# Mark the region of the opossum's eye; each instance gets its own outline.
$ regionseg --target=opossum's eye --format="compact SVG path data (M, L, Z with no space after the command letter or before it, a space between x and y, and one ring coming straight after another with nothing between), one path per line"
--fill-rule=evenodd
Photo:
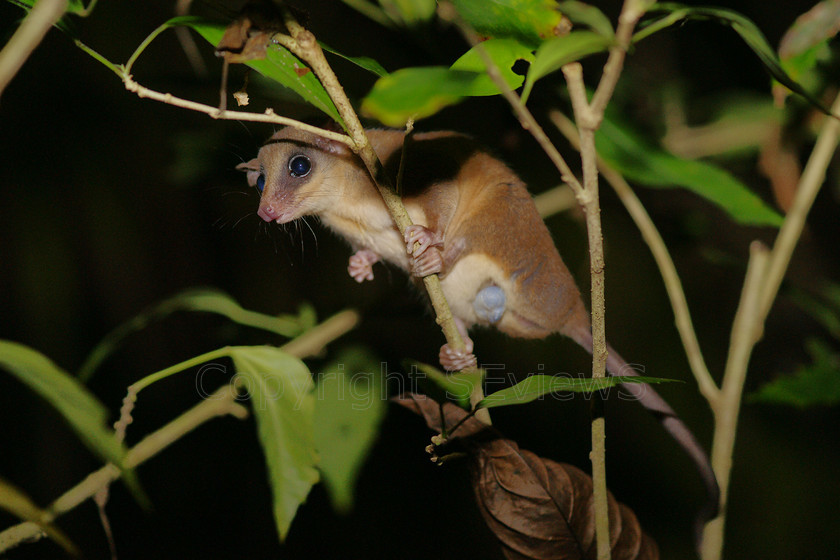
M290 173L293 177L301 178L306 176L310 173L312 166L310 159L304 155L296 155L289 159L288 166Z
M260 193L262 193L264 189L265 183L265 175L261 173L260 174L257 179L256 183L256 187Z

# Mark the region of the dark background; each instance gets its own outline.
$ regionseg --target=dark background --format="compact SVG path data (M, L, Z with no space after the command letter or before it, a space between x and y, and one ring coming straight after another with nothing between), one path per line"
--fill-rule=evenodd
M258 197L233 166L252 157L273 129L267 125L222 121L143 99L125 91L118 78L53 29L0 98L0 336L38 349L68 371L74 371L101 336L154 303L188 287L211 286L227 291L245 307L267 313L292 312L304 301L314 304L321 318L350 306L364 311L362 327L334 345L365 344L397 371L405 356L433 363L443 337L402 272L378 267L376 281L359 287L344 273L349 249L310 218L309 227L265 228L256 214ZM333 514L323 488L317 485L294 521L286 545L277 545L262 457L252 421L216 420L196 430L137 471L155 506L144 513L117 484L108 507L120 558L179 557L234 558L500 558L497 546L475 508L465 464L434 468L423 453L430 434L418 417L392 407L360 480L355 511L346 517ZM734 458L726 558L825 558L839 553L837 410L803 411L745 404ZM608 188L602 190L606 249L609 340L629 361L644 364L648 374L687 380L661 391L708 446L713 420L689 373L658 272L634 225ZM756 238L772 242L773 231L733 226L722 213L681 192L638 190L665 237L680 272L708 364L717 376L722 371L749 243ZM608 481L614 494L633 509L667 558L692 558L690 526L703 494L689 461L651 418L633 404L617 402L608 409ZM630 120L642 120L662 85L679 85L701 116L707 100L734 90L766 94L770 82L754 56L730 30L701 22L666 31L640 44L629 60L620 96L639 110ZM0 473L45 505L99 466L51 408L8 375L0 375ZM138 333L99 370L90 387L116 414L126 386L145 375L225 344L277 344L282 340L203 314L178 315ZM389 71L407 65L450 64L466 47L450 30L430 29L427 38L412 39L380 28L339 2L307 3L315 35L344 53L374 55ZM557 184L556 172L499 98L472 99L419 123L419 130L455 129L478 136L524 177L535 194ZM495 424L527 450L588 469L589 425L585 401L548 401L493 412ZM114 62L124 62L148 33L172 15L173 2L102 1L88 20L76 20L82 40ZM482 362L502 365L493 379L525 375L541 364L546 372L587 372L587 355L567 340L522 341L483 331L474 336ZM216 105L220 64L199 37L213 77L194 78L172 31L154 41L133 69L136 80L147 87ZM822 331L783 295L752 360L746 393L805 360L803 340ZM836 179L821 194L789 276L790 285L809 287L826 278L838 278ZM193 379L185 372L143 393L128 435L130 444L198 401ZM721 1L753 19L775 46L784 31L811 2ZM547 220L566 262L584 288L588 277L583 221L574 211ZM86 503L57 522L91 559L108 555L93 503ZM349 94L359 99L373 83L369 76L339 61L335 66ZM303 106L264 98L258 84L250 88L255 112L271 104L283 115L315 116ZM62 557L56 545L46 541L20 546L8 558ZM733 169L769 201L768 186L749 157ZM239 3L199 3L194 11L217 17L232 17ZM0 32L9 37L22 11L0 2ZM554 98L556 80L539 85L532 102L538 111ZM603 2L602 9L615 19L618 2ZM241 69L232 71L232 90L241 84ZM0 512L0 529L15 521Z

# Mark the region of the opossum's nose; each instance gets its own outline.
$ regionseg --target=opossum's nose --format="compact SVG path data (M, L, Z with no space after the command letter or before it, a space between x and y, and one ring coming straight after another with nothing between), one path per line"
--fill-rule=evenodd
M280 212L275 207L270 204L260 204L257 214L264 220L268 222L276 221L280 216Z

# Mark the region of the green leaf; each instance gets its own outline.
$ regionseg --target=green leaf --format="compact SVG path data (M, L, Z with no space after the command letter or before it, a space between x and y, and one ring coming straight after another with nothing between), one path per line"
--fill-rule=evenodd
M184 291L155 305L119 326L108 334L93 350L88 356L79 371L79 377L83 382L87 382L101 363L119 347L128 336L141 330L173 313L181 311L204 312L219 314L239 324L268 331L291 338L314 326L314 318L311 307L302 307L298 316L284 315L277 317L243 309L233 298L221 291L209 288L197 288Z
M727 212L733 220L741 224L761 226L779 226L784 219L744 185L726 171L705 162L683 159L663 151L647 142L638 134L611 116L607 116L596 134L596 148L600 157L630 180L652 187L668 188L683 187L703 197Z
M817 4L803 14L799 16L780 41L779 54L782 66L791 78L809 89L814 89L818 83L818 77L815 72L819 63L829 61L831 56L829 41L834 38L840 29L840 0L826 0Z
M649 9L649 13L666 13L664 17L654 21L637 33L633 39L634 43L655 32L685 20L710 20L732 28L758 57L765 68L774 79L818 108L826 114L831 114L830 110L819 100L788 75L777 55L760 30L750 19L735 11L717 7L689 6L677 3L658 2Z
M428 21L434 16L436 8L436 4L435 0L380 0L383 9L390 19L402 25L411 27Z
M564 65L581 59L586 56L608 50L613 41L612 37L607 37L591 31L574 31L565 36L557 37L544 42L537 50L534 63L530 66L522 96L522 102L526 103L535 82L539 79L559 69Z
M794 23L787 31L780 42L779 51L780 59L785 60L810 51L813 47L824 44L828 40L834 38L840 30L840 0L825 0L816 4L809 10L797 18Z
M595 6L574 0L560 2L559 7L562 14L570 19L573 23L586 25L599 34L611 40L614 36L614 29L609 19L600 9Z
M598 379L586 378L574 378L540 374L530 376L515 385L493 393L485 398L477 404L476 408L490 408L527 403L556 392L577 392L590 393L610 388L623 383L644 383L648 384L679 381L670 379L636 376L610 376Z
M320 457L319 468L335 509L343 513L352 509L355 484L364 461L379 432L379 426L386 411L387 395L382 394L383 387L379 360L365 350L358 348L350 348L341 352L337 359L319 374L316 390L314 441Z
M313 383L307 367L297 358L275 347L265 346L231 347L229 351L241 382L248 391L257 426L259 439L265 454L273 497L273 511L280 539L284 540L298 508L306 499L312 487L319 479L314 439L314 421L315 397L312 391Z
M345 55L333 49L319 40L319 44L323 50L340 57L380 77L387 76L388 72L382 66L379 62L372 58L363 56L361 57L353 57Z
M70 13L83 16L87 16L92 8L96 4L96 0L91 0L88 7L85 6L83 0L69 0L66 9L66 13ZM26 10L31 10L37 0L8 0L12 3Z
M244 63L264 76L293 91L305 100L329 116L343 126L343 122L335 106L324 88L311 70L288 50L276 44L271 44L266 51L266 59L248 61ZM166 23L171 26L184 25L193 29L212 45L217 45L221 40L225 30L225 24L216 23L200 18L187 16L174 18Z
M29 496L8 481L0 478L0 508L23 520L32 522L38 525L52 540L58 544L69 554L76 557L80 557L80 551L61 531L52 524L43 522L49 516L48 512L39 508Z
M433 115L443 108L460 102L480 76L477 72L454 72L445 67L419 67L398 70L378 80L363 101L361 107L362 113L369 117L375 118L387 126L402 128L409 119L418 119Z
M472 96L482 96L497 95L501 92L486 72L486 67L477 49L483 48L499 69L503 78L511 89L515 89L521 86L524 80L523 76L514 72L512 68L517 61L522 60L532 63L535 59L531 49L514 39L489 39L470 49L450 66L451 71L460 71L475 72L479 74L465 95Z
M436 386L443 391L444 395L434 395L439 402L448 399L453 400L465 409L470 410L470 397L473 393L476 386L480 386L486 373L480 370L447 374L433 366L418 362L410 362L412 371L417 371L416 378L420 380L429 379Z
M84 443L98 456L105 461L121 467L126 450L116 439L113 433L107 426L108 412L104 405L75 378L61 369L46 357L34 350L20 344L8 341L0 341L0 366L6 369L14 376L52 405L64 418Z
M807 342L807 349L812 358L812 364L800 366L793 375L784 376L766 384L748 398L750 402L788 405L803 409L818 406L832 406L840 403L840 354L836 353L829 345L819 339L812 339Z
M422 67L404 68L379 79L362 102L362 112L388 126L400 128L410 119L418 119L433 115L443 108L459 102L466 96L497 95L499 90L486 73L484 65L476 50L483 47L499 68L511 88L519 87L524 79L510 70L519 59L529 60L533 58L528 48L513 39L487 40L464 54L450 68L438 67Z
M555 36L555 30L562 20L562 15L555 0L451 0L453 4L462 18L468 22L479 34L489 37L502 38L514 38L533 48L538 47L543 40Z

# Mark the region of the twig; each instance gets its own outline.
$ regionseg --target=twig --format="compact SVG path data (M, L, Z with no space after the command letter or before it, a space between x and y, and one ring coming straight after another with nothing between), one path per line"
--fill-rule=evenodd
M241 419L247 418L248 412L246 408L235 402L235 392L227 385L218 390L211 396L166 425L146 437L126 453L124 461L126 468L134 468L146 461L197 427L215 417L229 414ZM108 464L91 474L52 503L47 509L48 514L46 522L50 522L59 516L75 508L81 503L94 495L102 488L120 477L122 472L114 465ZM0 554L25 541L36 540L44 536L39 526L31 522L24 522L0 532Z
M601 174L613 188L638 228L643 238L648 245L660 271L675 317L675 323L683 344L690 367L701 392L713 408L719 396L719 390L706 364L696 335L688 306L679 276L666 246L656 227L641 202L623 176L599 158L597 163ZM569 140L572 145L579 149L579 138L577 130L572 122L557 110L550 112L549 117L561 133Z
M271 123L295 127L353 147L352 142L346 135L312 126L293 119L275 114L272 109L268 109L263 113L257 113L238 111L221 111L216 107L180 98L171 94L158 92L145 87L135 82L131 76L125 75L123 79L126 89L138 95L138 97L150 99L182 108L204 113L214 119L227 120L234 120Z
M158 430L147 436L127 452L123 462L127 469L135 468L205 422L217 416L229 414L241 419L247 418L248 410L236 402L237 392L233 386L225 385L188 411ZM318 353L327 344L355 327L359 318L358 313L348 309L335 315L281 347L285 351L300 358ZM83 481L60 497L47 508L48 516L42 522L49 523L60 515L74 508L120 477L122 472L114 465L108 464L90 475ZM0 553L10 549L25 541L40 539L45 535L38 524L25 522L0 532Z
M750 268L734 326L725 375L722 383L721 398L714 410L716 424L711 459L721 491L721 514L706 526L701 553L702 560L718 560L722 557L728 488L742 392L750 356L754 346L762 336L765 322L789 264L794 249L801 235L809 211L824 180L826 170L837 147L840 136L840 121L827 117L797 187L793 203L780 230L769 256L761 255L759 264L762 274L755 273L759 280L750 279ZM840 94L832 106L832 113L840 112ZM756 259L757 250L754 244L752 261Z
M532 135L560 173L561 180L570 186L578 197L583 191L583 187L565 160L553 144L537 121L521 100L517 93L510 88L497 66L481 44L482 38L468 25L462 20L453 6L447 2L440 2L438 10L439 16L443 19L454 23L470 46L474 48L484 64L488 74L503 96L508 102L521 126Z
M741 398L749 361L753 347L760 337L757 327L756 316L760 309L759 295L767 266L768 254L767 248L759 242L753 242L750 248L751 253L740 301L733 323L730 345L721 392L721 397L715 410L715 428L712 449L711 462L719 482L720 492L721 515L707 524L704 532L703 551L722 551L723 531L731 466Z
M39 0L28 13L17 30L0 53L0 95L50 29L65 13L69 0Z
M275 34L274 39L308 64L332 99L347 128L354 145L354 151L359 155L378 189L398 229L402 234L412 222L400 198L396 193L375 152L354 109L312 33L301 26L287 9L284 14L284 21L290 35ZM428 293L436 315L436 321L441 327L448 344L455 350L465 351L465 345L443 293L438 275L434 274L423 278L424 285ZM486 423L490 423L489 413L484 409L477 417ZM483 398L483 392L477 392L472 398L475 404Z
M636 0L627 0L622 8L617 33L617 45L612 48L592 103L587 102L580 66L577 62L563 67L575 111L575 117L580 131L582 164L584 181L582 186L566 162L518 96L507 84L495 63L480 44L480 39L472 28L462 21L450 4L442 3L439 10L442 18L455 22L462 34L482 59L489 75L510 105L523 128L531 133L557 168L563 181L571 187L585 212L589 245L592 299L593 378L605 377L606 343L604 321L604 260L598 196L596 155L594 143L594 134L603 118L603 112L614 90L635 25L645 10L642 3ZM592 437L593 488L595 504L597 555L599 560L610 559L610 545L605 466L605 427L599 404L593 408Z
M534 196L534 203L541 217L545 219L555 214L569 210L577 206L577 201L574 193L569 186L565 184L561 184L546 191Z
M562 70L567 82L579 134L584 183L584 193L577 198L582 205L586 220L590 258L592 351L592 379L605 378L606 372L607 349L605 329L605 289L604 274L605 264L601 223L598 185L597 154L595 150L595 134L603 115L595 113L587 101L581 66L578 62L563 66ZM590 456L592 464L593 496L595 508L597 560L609 560L611 556L605 458L605 421L603 412L604 404L599 394L591 401L592 415L592 450Z
M781 284L794 250L803 230L808 213L824 181L827 167L837 148L840 131L840 120L832 118L826 118L813 150L800 179L793 202L774 244L767 273L767 278L763 286L761 297L760 315L762 319L767 316ZM831 109L832 114L840 114L840 95L838 95Z

